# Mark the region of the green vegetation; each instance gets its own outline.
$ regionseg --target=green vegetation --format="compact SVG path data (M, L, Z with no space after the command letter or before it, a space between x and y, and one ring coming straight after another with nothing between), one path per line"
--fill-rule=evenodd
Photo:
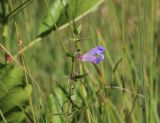
M160 60L159 56L160 50L160 2L157 0L36 0L1 0L0 11L0 103L0 123L92 123L160 123L160 97L159 93L160 89ZM102 46L106 48L104 55L105 59L99 64L77 60L82 55L86 53L95 46Z

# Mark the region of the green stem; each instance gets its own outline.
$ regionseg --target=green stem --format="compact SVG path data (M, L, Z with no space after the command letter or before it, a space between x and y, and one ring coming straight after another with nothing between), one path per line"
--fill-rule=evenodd
M0 109L0 114L4 122L4 123L8 123L7 122L1 110Z

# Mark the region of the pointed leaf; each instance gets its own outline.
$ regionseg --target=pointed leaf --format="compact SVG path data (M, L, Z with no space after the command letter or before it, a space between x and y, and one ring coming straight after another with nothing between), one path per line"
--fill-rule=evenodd
M10 90L10 92L5 96L1 99L0 100L0 108L2 111L4 113L12 109L13 107L18 106L23 106L27 101L29 97L30 96L28 96L31 91L31 86L27 86L29 87L25 87L24 89L21 87L16 87Z
M0 99L6 94L7 94L9 90L13 87L18 85L22 85L23 84L23 80L24 74L22 69L16 66L14 68L13 66L11 67L7 65L8 66L4 66L6 67L2 69L1 70L0 76L1 74L0 83L0 89L1 87L0 92Z
M74 57L74 54L71 52L66 52L66 56L69 57Z
M25 113L20 111L16 111L18 112L13 112L8 115L7 114L7 118L6 116L5 119L7 122L8 123L20 123L24 120L25 116ZM2 121L0 121L0 123L5 123Z
M79 79L81 79L88 75L90 73L88 73L81 75L77 75L72 78L72 80L77 81Z
M83 17L82 15L89 13L93 8L103 2L105 0L55 0L50 10L51 14L48 14L47 12L47 16L46 18L40 26L39 36L41 37L42 36L47 35L52 32L50 31L57 29L53 27L55 27L55 23L58 27L62 27L62 26L69 23L69 21L73 21L73 19L75 19L81 16L82 17ZM78 34L78 32L81 30L76 30ZM52 18L51 16L52 14ZM48 19L49 18L51 19ZM47 25L49 26L46 26Z

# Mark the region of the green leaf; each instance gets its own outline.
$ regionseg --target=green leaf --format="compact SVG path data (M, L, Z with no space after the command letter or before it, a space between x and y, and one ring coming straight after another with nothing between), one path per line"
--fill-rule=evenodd
M63 27L62 26L69 23L69 21L73 21L73 19L75 19L81 16L82 17L83 17L82 15L89 13L89 12L94 9L91 9L98 5L102 2L104 1L102 0L55 0L53 3L51 8L50 9L51 14L47 13L46 18L40 26L39 33L40 31L40 37L48 34L53 30L55 30L55 28L52 28L56 25L55 24L59 27ZM80 28L76 30L77 34L79 32L81 27L78 27ZM63 5L62 3L63 1ZM52 14L52 18L51 16Z
M113 73L115 73L120 63L122 62L123 58L120 58L115 65L113 69Z
M82 28L82 24L77 27L79 28L74 27L73 32L75 35L81 34L80 33Z
M23 82L24 74L23 70L19 67L14 65L15 64L0 64L0 101L0 108L3 114L4 114L5 120L9 123L21 123L25 118L26 117L24 112L20 111L20 107L23 108L24 108L28 105L29 93L31 93L32 87L31 89L31 85L25 87L25 83ZM1 120L0 123L3 123L2 119L0 119Z
M71 19L75 18L85 13L92 8L98 4L98 3L102 1L103 0L69 0L68 5L67 11L69 15L70 19Z
M13 108L13 107L18 106L23 106L27 101L29 97L29 93L31 92L31 86L28 86L23 89L22 87L16 87L10 90L10 92L5 96L1 99L0 100L0 109L1 109L3 113L5 113Z
M21 111L16 111L18 112L13 112L8 115L7 114L7 118L6 116L5 118L7 122L8 123L20 123L24 120L25 116L25 113ZM2 121L0 121L0 123L5 123Z
M78 34L80 34L82 29L82 24L80 24L77 29Z
M47 102L47 107L49 111L50 118L50 122L53 123L57 122L58 123L62 122L61 121L61 117L54 116L54 113L59 113L58 110L57 106L56 108L57 102L57 101L53 95L51 93L48 97Z
M69 23L69 21L73 21L73 24L76 22L72 20L74 19L75 20L77 18L81 16L82 18L83 16L83 15L88 13L92 11L95 6L99 5L99 3L100 3L104 0L69 0L63 11L63 13L61 13L61 16L58 21L58 25L61 26L64 24Z
M46 16L44 21L43 22L43 23L40 27L39 33L40 32L41 33L45 31L50 27L54 26L58 20L60 16L63 9L63 4L62 6L61 0L54 0L54 1L51 7L50 8L50 12L48 12Z
M20 85L24 84L23 83L24 72L23 71L20 67L17 66L13 67L13 65L8 65L4 66L4 67L0 69L1 73L0 71L0 89L1 87L0 92L0 99L7 94L9 90L13 87Z
M74 55L72 52L66 52L66 56L68 57L72 57L73 59Z
M0 80L12 69L13 69L14 66L10 64L9 65L5 64L0 64Z
M77 81L79 79L81 79L88 75L90 73L88 73L81 75L77 75L73 77L72 76L72 80Z

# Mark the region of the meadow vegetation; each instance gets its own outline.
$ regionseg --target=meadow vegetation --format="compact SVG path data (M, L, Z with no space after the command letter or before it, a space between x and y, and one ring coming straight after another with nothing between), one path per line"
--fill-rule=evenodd
M160 50L160 2L157 0L1 0L0 11L0 123L160 123L160 60L159 56ZM88 57L101 58L100 63L82 60L85 53ZM96 53L103 49L104 60L101 53L93 56L93 52L88 52L93 48L100 46L102 49L96 49Z

